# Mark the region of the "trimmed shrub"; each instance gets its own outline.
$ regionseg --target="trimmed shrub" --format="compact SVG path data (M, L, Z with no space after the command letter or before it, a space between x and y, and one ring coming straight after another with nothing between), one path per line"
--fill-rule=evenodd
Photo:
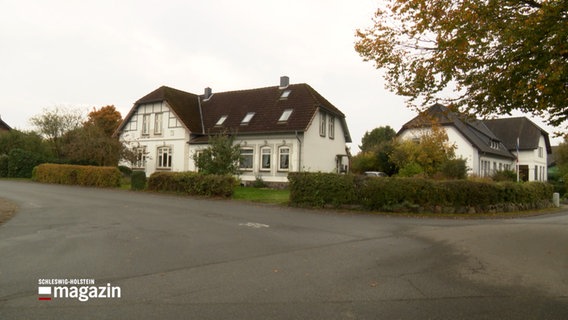
M312 173L291 173L289 177L290 183L290 201L292 205L320 207L331 205L336 206L352 204L360 204L364 209L376 211L395 212L439 212L456 213L479 212L510 211L540 208L550 205L553 191L552 185L540 182L528 182L522 183L504 182L500 183L463 180L448 180L442 181L418 178L391 177L355 177L347 175Z
M318 173L296 172L288 174L288 179L290 182L290 203L299 206L305 206L322 207L328 205L336 207L353 204L357 198L355 194L355 176L351 175L342 175L330 173Z
M134 190L144 190L146 187L146 181L147 181L145 172L143 171L133 171L131 174L131 189Z
M102 187L119 187L122 175L116 167L104 167L88 166L53 164L42 164L34 168L33 173L32 180L45 183L63 184Z
M193 172L155 172L148 178L148 189L154 191L160 191L184 193L190 195L225 197L230 197L234 194L234 189L237 184L236 179L231 175L209 175Z
M28 151L20 149L12 149L8 155L8 177L27 178L32 177L32 172L35 166L43 162L39 155L35 153Z
M9 156L5 154L1 154L3 155L0 155L0 177L8 177L8 170L9 160Z

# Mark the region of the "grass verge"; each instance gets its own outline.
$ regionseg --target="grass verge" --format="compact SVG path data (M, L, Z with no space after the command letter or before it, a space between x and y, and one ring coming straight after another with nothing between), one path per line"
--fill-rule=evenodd
M282 190L263 188L243 187L237 187L232 198L236 200L240 200L256 202L272 204L276 204L283 205L288 204L289 200L289 196L290 192L286 189Z

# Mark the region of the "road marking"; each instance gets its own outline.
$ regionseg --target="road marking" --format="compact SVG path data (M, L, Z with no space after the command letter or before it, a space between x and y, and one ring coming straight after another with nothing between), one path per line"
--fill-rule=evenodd
M240 223L239 226L244 226L253 228L257 229L264 228L269 228L269 225L258 223L249 222L245 223Z

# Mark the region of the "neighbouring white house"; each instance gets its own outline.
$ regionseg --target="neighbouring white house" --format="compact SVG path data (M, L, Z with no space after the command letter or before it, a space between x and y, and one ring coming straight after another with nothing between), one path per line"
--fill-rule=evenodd
M254 181L258 176L267 182L286 182L288 173L301 171L346 172L348 168L348 152L347 145L351 139L344 114L307 84L289 84L289 77L281 77L278 86L236 91L214 93L210 88L206 88L202 96L163 86L136 101L117 131L120 140L135 150L138 156L135 163L130 164L134 170L144 170L148 176L156 171L196 171L193 155L208 147L209 137L214 134L229 133L234 135L236 144L241 148L240 176L243 181Z
M525 117L508 118L485 120L471 119L456 113L442 105L436 104L431 107L405 124L397 134L401 139L417 139L434 124L438 125L445 129L449 142L456 144L456 157L465 159L469 174L483 177L493 175L496 171L511 170L518 170L520 179L524 181L547 181L547 157L552 152L548 133Z

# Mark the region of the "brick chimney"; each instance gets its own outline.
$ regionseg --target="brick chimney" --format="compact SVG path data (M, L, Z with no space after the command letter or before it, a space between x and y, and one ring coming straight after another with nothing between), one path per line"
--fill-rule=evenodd
M280 87L278 88L282 89L287 88L289 85L289 77L287 76L281 76L280 79Z
M209 99L212 95L212 89L210 87L206 87L204 90L204 100L205 100Z

